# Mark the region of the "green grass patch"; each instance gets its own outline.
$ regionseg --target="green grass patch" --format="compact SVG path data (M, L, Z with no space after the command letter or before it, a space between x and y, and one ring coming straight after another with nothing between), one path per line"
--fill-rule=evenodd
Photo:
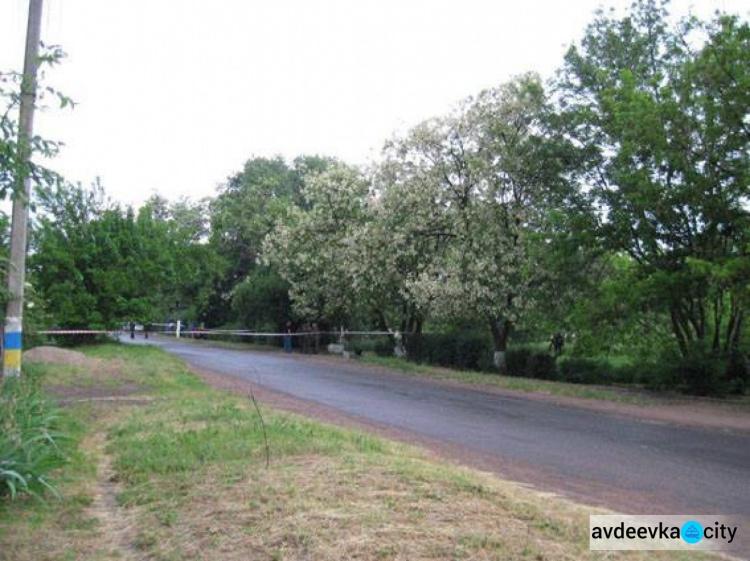
M405 359L394 357L383 357L367 354L362 357L363 362L399 371L403 373L425 376L440 380L453 380L472 384L490 386L502 389L527 393L538 393L587 399L642 404L649 404L655 401L646 396L634 393L630 393L626 390L545 380L505 376L493 373L482 373L470 371L460 371L411 362Z

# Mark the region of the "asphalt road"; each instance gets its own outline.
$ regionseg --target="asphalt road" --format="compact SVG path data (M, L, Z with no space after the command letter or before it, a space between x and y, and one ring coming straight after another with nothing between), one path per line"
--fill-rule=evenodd
M398 374L364 372L359 368L305 360L281 355L235 351L154 338L150 340L195 366L236 377L306 400L322 404L375 423L405 430L501 460L506 465L521 466L515 473L537 474L540 487L564 492L575 487L576 498L590 498L594 504L608 504L616 509L629 508L632 514L723 514L750 517L750 435L642 422L632 419L525 399L456 388Z

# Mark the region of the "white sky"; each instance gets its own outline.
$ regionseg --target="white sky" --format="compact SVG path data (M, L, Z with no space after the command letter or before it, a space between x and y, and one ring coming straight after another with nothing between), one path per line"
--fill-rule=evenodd
M48 110L36 116L36 132L67 144L58 158L48 163L72 181L91 182L98 174L110 196L117 200L138 205L155 191L171 199L181 195L197 198L214 194L216 185L241 168L250 156L315 154L335 156L355 165L375 160L384 141L397 130L403 130L431 116L443 114L458 100L532 69L547 77L560 65L566 46L579 39L598 5L624 7L630 1L561 0L46 0L42 39L47 44L60 44L70 56L49 75L48 82L79 103L73 111ZM28 0L0 0L0 70L22 69ZM747 15L748 0L674 0L671 12L706 17L717 9Z

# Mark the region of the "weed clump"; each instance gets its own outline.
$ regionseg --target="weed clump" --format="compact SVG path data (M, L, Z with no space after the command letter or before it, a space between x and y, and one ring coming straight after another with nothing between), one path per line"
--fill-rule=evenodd
M64 464L67 459L59 444L65 438L59 427L59 413L56 407L43 396L39 377L31 372L17 378L5 378L0 389L0 500L12 500L22 495L30 495L39 498L46 490L58 495L50 481L49 474Z

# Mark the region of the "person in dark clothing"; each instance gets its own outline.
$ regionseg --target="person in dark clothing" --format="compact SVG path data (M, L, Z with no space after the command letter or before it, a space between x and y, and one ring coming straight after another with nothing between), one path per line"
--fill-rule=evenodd
M563 348L565 339L563 333L557 332L550 337L550 349L553 353L554 358L558 358L562 353Z
M284 350L287 354L292 352L292 335L291 322L287 322L286 329L285 333L283 337Z
M132 320L129 325L130 331L130 338L133 339L135 338L135 324Z

